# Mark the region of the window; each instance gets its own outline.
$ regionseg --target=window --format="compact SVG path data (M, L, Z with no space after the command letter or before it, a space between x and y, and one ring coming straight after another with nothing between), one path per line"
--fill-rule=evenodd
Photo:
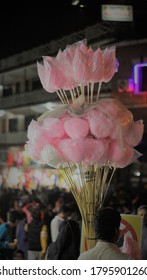
M26 116L25 119L25 132L28 128L28 124L29 125L32 119L34 119L34 116L32 115L28 115L30 116Z
M17 82L15 85L15 93L18 94L20 93L20 82Z
M18 119L14 118L15 119L9 119L9 132L17 132L18 130Z
M37 80L33 80L32 83L32 90L36 90L41 88L42 87L41 83L39 79L35 79Z
M4 97L11 96L13 93L12 88L13 87L9 85L5 85L3 89L3 95Z

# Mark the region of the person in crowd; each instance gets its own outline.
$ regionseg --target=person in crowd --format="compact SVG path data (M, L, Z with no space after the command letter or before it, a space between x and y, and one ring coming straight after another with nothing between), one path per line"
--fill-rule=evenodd
M37 208L35 207L39 206L39 203L35 201L33 201L29 203L24 205L22 208L22 211L26 214L27 220L28 225L32 220L32 214L33 208Z
M22 251L23 253L23 259L27 260L28 244L28 234L26 230L27 220L26 214L23 212L22 211L21 218L21 219L18 224L16 230L17 247L17 249Z
M59 227L59 233L57 238L56 241L51 243L48 247L46 255L46 259L49 260L75 260L79 257L80 251L80 240L81 236L79 224L74 220L66 220L62 222Z
M4 223L5 223L6 218L4 213L1 211L0 212L0 225Z
M55 199L54 206L52 210L55 215L58 214L59 211L63 204L63 198L60 193L59 193L58 197Z
M116 209L109 207L104 207L97 210L94 217L94 229L96 233L97 237L97 242L95 247L81 253L78 259L81 260L121 260L134 259L133 257L121 252L120 248L116 245L119 235L119 231L121 218L120 214Z
M51 235L51 230L50 226L51 222L55 215L55 213L53 211L53 205L50 203L49 202L45 209L44 214L44 221L47 226L48 238L48 245L52 242Z
M19 220L19 216L17 211L13 210L12 210L8 212L8 221L0 225L0 259L4 260L7 259L12 259L13 255L13 250L17 248L17 241L15 237L15 230Z
M141 251L141 257L143 260L147 260L147 205L143 204L144 205L139 206L137 210L137 214L141 216L142 216L143 220L142 231L142 236Z
M48 242L47 239L48 234L47 231L47 227L41 219L41 212L39 207L37 207L33 209L32 214L32 221L24 228L27 230L28 234L28 260L37 260L42 259L45 255L47 247Z
M51 232L51 236L52 242L56 241L57 237L59 233L59 228L60 224L70 216L70 211L69 207L65 206L67 205L62 205L59 211L52 220L50 226Z

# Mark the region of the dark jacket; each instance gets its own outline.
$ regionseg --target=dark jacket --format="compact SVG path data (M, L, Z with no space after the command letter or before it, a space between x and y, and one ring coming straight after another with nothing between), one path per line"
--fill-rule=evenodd
M59 234L56 241L51 243L48 247L46 257L46 259L51 260L73 260L77 259L80 253L80 237L81 237L79 225L76 221L72 220L66 220L61 223L59 230Z
M33 221L28 225L28 249L32 251L40 251L42 250L41 246L40 235L43 224L42 222L38 220L39 221L35 220L31 220Z

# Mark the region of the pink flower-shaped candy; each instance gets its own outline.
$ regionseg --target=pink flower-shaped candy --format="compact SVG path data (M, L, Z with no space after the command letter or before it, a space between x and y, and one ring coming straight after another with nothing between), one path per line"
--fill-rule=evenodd
M86 55L84 54L83 53L80 49L76 49L74 57L72 64L72 74L74 79L78 86L78 84L87 84L87 82L89 79L89 73L88 60Z
M103 80L104 72L104 66L102 52L100 48L99 48L94 52L93 52L92 56L90 58L90 71L91 69L90 78L90 82L101 82Z
M104 69L104 73L103 82L109 82L112 78L115 72L117 71L116 66L116 60L115 56L116 48L114 47L110 47L112 48L106 48L103 52L103 57Z

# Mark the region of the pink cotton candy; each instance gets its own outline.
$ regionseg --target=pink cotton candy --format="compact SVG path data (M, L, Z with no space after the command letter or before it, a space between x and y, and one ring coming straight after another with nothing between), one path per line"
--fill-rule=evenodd
M88 121L81 118L76 117L72 117L72 118L65 120L64 124L64 128L66 132L66 133L69 137L74 139L75 138L85 138L87 135L89 131L89 126Z
M28 135L27 135L29 140L35 144L33 145L37 145L38 150L41 150L43 146L50 142L52 137L48 135L46 130L36 121L32 120L28 127Z
M116 140L112 140L109 146L108 159L112 162L117 162L121 160L126 150L126 146L123 148L121 148L118 141Z
M66 81L66 78L64 72L62 68L62 64L58 61L57 60L56 58L52 57L45 57L47 56L43 57L43 58L45 69L48 68L48 65L51 66L51 78L50 83L54 86L55 90L57 90L61 88L63 88L64 85Z
M131 111L128 110L118 99L106 98L107 99L103 99L99 100L98 107L101 111L105 113L107 116L113 120L116 120L121 121L122 124L127 121L130 122L133 120L133 116L131 112Z
M58 152L54 147L50 145L46 145L42 151L41 152L41 159L44 163L50 165L48 166L52 166L56 168L60 166L63 162L62 158L60 154Z
M101 82L103 80L104 72L104 67L102 55L102 52L100 48L98 48L93 54L90 59L90 66L91 70L90 77L90 82Z
M79 48L86 56L88 51L89 50L86 44L82 42L79 44Z
M53 92L57 91L61 89L68 90L73 88L79 85L86 85L90 82L94 83L97 82L108 82L112 78L118 67L118 62L115 58L115 47L107 48L103 51L99 48L95 51L90 47L89 49L87 46L87 42L83 40L67 46L63 51L59 50L56 57L46 56L43 57L43 65L37 62L37 68L39 77L43 86L45 90L49 92Z
M60 118L60 120L64 121L63 122L68 119L72 117L71 116L69 113L64 113Z
M64 126L63 125L63 121L57 118L47 118L43 120L43 126L47 131L48 135L53 138L53 137L57 137L62 138L65 134Z
M133 157L134 153L134 152L133 148L126 144L124 147L125 148L121 148L117 140L112 140L112 141L109 146L108 156L108 160L116 167L118 167L122 168L128 165L131 161Z
M63 51L62 53L61 49L58 53L56 58L57 60L60 64L60 68L64 74L65 78L65 83L64 81L63 89L68 90L66 89L71 89L76 85L74 79L72 75L72 71L71 67L73 58L72 59L67 51Z
M98 140L89 138L84 140L84 144L85 154L83 162L88 164L92 164L96 163L100 164L104 164L106 161L108 149L108 146L109 142L104 139Z
M103 57L104 69L104 73L103 82L109 82L112 78L114 74L116 71L116 63L115 54L116 48L114 47L110 48L106 48L103 52Z
M40 126L38 122L34 120L32 120L28 126L27 135L28 139L33 141L35 138L37 134L37 130L38 130Z
M126 143L133 147L137 146L140 142L143 136L144 128L143 121L141 120L134 122L131 127L128 133L125 137L125 139Z
M111 131L109 134L109 136L113 139L119 139L119 141L122 141L122 137L128 134L129 131L133 121L133 116L131 112L126 108L125 107L119 100L115 99L109 99L102 99L100 100L98 105L97 108L112 121Z
M107 99L103 99L99 100L98 107L102 112L106 112L104 113L108 115L106 116L108 116L112 119L115 119L117 116L120 109L120 102L118 100L109 98L105 98Z
M87 56L84 55L80 49L76 49L74 57L72 64L72 74L74 79L78 86L78 84L87 84L87 82L89 79L89 72Z
M27 141L24 147L26 152L28 153L29 157L33 159L34 161L41 162L40 154L40 150L38 149L37 148L34 142L30 141Z
M134 149L132 147L128 146L127 147L127 148L125 152L124 151L124 155L122 159L118 162L117 163L117 168L123 168L127 166L133 162L133 160L134 162L136 158L134 156Z
M54 92L59 89L63 87L65 82L65 77L63 72L62 72L60 63L54 58L45 56L44 58L43 56L43 61L44 65L42 65L39 63L37 63L37 68L39 77L43 86L46 91L50 92Z
M98 110L92 110L92 112L88 112L87 115L87 116L89 123L91 134L95 136L96 138L100 138L107 137L110 135L110 132L113 126L113 124L112 120L108 118L105 114L101 113L101 111L97 109Z
M68 139L66 140L62 140L59 144L59 150L63 156L64 160L69 161L73 161L71 162L77 163L83 160L84 156L84 152L85 152L84 148L83 141L82 139Z
M55 73L53 71L52 65L48 65L48 67L46 67L43 65L37 62L37 68L39 77L43 87L46 91L51 93L57 90L57 88L55 88Z

